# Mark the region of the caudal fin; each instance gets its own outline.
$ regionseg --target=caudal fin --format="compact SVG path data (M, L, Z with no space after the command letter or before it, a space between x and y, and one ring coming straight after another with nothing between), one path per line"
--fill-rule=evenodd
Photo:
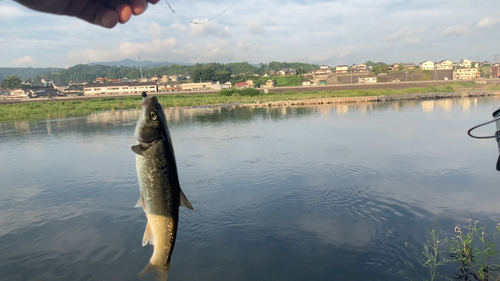
M139 279L140 278L144 277L147 273L153 271L155 272L157 281L165 281L167 280L170 264L170 263L167 264L165 268L159 268L155 266L150 263L148 263L148 264L139 275Z

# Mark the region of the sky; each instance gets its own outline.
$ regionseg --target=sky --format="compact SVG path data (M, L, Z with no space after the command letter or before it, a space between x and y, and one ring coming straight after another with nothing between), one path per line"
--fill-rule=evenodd
M232 5L235 0L172 0L168 1L177 14L172 13L164 0L155 5L151 5L143 15L134 17L127 23L108 30L71 17L52 15L33 11L11 0L0 0L0 67L69 67L81 63L118 61L123 59L146 60L190 63L231 62L268 63L272 61L323 64L334 66L344 64L359 64L369 60L391 64L395 62L412 62L417 64L426 60L438 61L449 59L455 62L470 58L474 61L493 61L496 54L500 54L500 6L484 0L469 1L461 0L421 1L391 0L370 1L359 0L322 1L318 0L289 0L285 1L239 0L231 8L214 20L206 22ZM182 18L205 23L191 24Z

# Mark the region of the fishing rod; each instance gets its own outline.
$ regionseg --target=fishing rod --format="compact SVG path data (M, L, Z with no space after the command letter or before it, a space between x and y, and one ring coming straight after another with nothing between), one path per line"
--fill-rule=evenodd
M492 113L494 119L484 123L478 125L473 127L467 132L470 137L478 139L486 139L495 138L500 152L500 108L495 111ZM472 131L476 129L491 123L494 123L492 122L496 122L496 130L494 135L490 136L476 136L472 134ZM500 171L500 154L496 165L497 172L498 171Z

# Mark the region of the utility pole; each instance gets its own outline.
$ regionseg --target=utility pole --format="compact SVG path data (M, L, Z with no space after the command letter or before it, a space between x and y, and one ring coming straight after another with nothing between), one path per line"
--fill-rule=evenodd
M138 56L139 63L140 69L141 78L143 78L142 68L141 63L140 56Z

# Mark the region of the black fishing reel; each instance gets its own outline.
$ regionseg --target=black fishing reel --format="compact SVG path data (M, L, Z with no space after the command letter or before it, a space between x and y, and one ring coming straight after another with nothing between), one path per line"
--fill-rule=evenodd
M472 128L468 131L468 135L473 138L480 139L484 139L495 138L497 142L500 153L500 108L494 112L492 114L494 119L492 120L476 126ZM492 136L473 136L471 132L476 129L483 126L494 122L496 122L496 131L494 135ZM497 171L500 171L500 155L499 157L496 166Z

